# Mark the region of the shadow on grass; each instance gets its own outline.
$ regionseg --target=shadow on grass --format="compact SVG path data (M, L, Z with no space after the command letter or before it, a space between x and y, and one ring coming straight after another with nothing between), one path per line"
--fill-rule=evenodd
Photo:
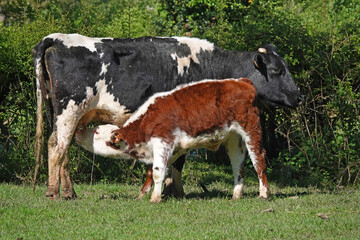
M232 198L232 194L227 194L229 193L219 190L215 190L215 189L208 192L201 192L203 193L196 192L192 192L190 193L185 195L185 199L211 199L216 198L227 199L231 200ZM270 201L274 200L279 199L284 199L288 198L297 199L304 196L315 194L315 192L307 191L299 191L295 192L287 193L277 192L271 195L269 199L261 199L264 200ZM247 198L251 199L251 198L255 199L259 198L259 193L254 191L249 191L251 192L246 192L244 193L242 198L246 199ZM322 191L320 192L316 192L316 194L326 194L330 193L326 191Z
M333 191L325 190L313 189L315 190L298 191L294 191L287 193L281 192L281 190L276 192L277 193L272 193L269 199L260 199L266 201L271 201L279 199L297 199L306 196L316 194L327 194L332 193L336 195L337 191ZM185 195L184 199L199 199L203 200L212 199L223 199L232 200L232 193L230 195L228 190L224 190L212 189L211 191L207 190L202 192L194 191L189 193ZM114 193L112 194L102 194L99 196L99 200L104 200L108 199L113 200L137 200L137 196L129 194L123 193ZM250 191L244 193L242 198L247 199L259 199L259 192L255 191L250 190ZM167 201L175 198L176 197L170 196L165 197L163 196L161 201ZM150 194L146 196L144 196L144 199L150 198L147 196L151 196L151 191Z
M297 199L300 197L316 194L334 194L338 193L339 189L328 190L314 189L297 190L294 188L290 193L288 189L284 189L285 191L278 189L275 193L271 193L270 198L265 200L271 200L291 198L292 199ZM232 194L229 194L229 190L221 190L213 189L209 191L204 189L204 192L191 192L185 195L185 199L206 199L219 198L232 199ZM247 191L245 191L242 198L259 198L259 192L250 189Z

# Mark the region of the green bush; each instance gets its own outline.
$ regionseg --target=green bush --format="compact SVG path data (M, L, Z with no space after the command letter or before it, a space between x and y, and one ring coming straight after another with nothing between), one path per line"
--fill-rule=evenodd
M265 145L268 151L268 166L271 180L286 184L331 186L359 184L360 172L359 144L360 117L359 113L360 59L360 3L356 0L309 1L279 0L274 1L256 0L251 1L219 0L192 0L188 1L170 0L146 1L142 0L122 1L109 0L45 1L38 2L17 0L1 2L0 7L8 18L0 28L0 166L0 176L2 181L17 181L30 180L34 164L33 139L35 132L35 115L34 74L30 49L45 36L54 32L79 33L90 36L133 37L148 35L171 36L175 35L205 38L226 49L237 50L253 50L264 44L274 43L286 61L295 80L306 98L304 105L296 109L276 109L264 107L262 117ZM115 161L97 157L93 165L93 155L73 145L70 151L71 170L76 181L91 181L90 171L93 167L93 181L114 181L129 182L140 181L143 176L143 167L137 163L133 170L131 161ZM46 161L41 170L41 180L46 181ZM200 150L201 155L204 159L206 153ZM227 161L222 160L217 162L221 164ZM194 179L191 175L185 179Z

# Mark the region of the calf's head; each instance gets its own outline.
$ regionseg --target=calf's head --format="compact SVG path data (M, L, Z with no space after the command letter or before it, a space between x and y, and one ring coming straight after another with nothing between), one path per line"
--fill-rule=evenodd
M274 45L269 44L259 49L253 56L253 66L254 70L249 77L252 81L257 91L259 98L264 102L274 106L296 107L302 104L304 99L289 72L287 65L280 55L278 54Z
M105 125L100 125L93 128L84 129L82 130L78 130L75 134L75 139L78 144L87 150L101 156L115 158L128 158L128 155L126 154L118 148L115 148L109 145L108 142L112 135L112 132L120 128L115 125L107 124Z

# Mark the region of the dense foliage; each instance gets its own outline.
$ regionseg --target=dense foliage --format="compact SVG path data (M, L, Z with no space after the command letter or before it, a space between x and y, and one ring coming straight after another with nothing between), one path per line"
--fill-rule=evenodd
M226 0L155 0L147 1L143 0L117 1L113 0L39 1L7 0L0 3L0 10L5 16L5 21L0 26L0 181L31 181L34 164L33 142L35 133L35 117L34 70L32 65L31 48L45 36L54 32L77 32L88 36L136 37L145 35L170 36L175 35L205 38L226 49L239 50L253 50L266 43L273 43L289 65L292 75L306 97L306 104L296 109L275 109L263 106L264 141L268 152L269 172L273 181L289 184L326 186L356 184L360 182L360 160L358 151L360 147L360 116L359 112L360 64L360 3L356 0L302 1L286 0L267 1L263 0L244 1ZM142 166L136 164L134 169L131 161L118 161L97 157L93 165L93 155L73 144L70 151L71 170L76 181L89 181L91 177L98 181L110 181L129 182L141 180L143 176ZM42 167L42 181L46 181L46 168ZM94 175L90 173L95 166Z

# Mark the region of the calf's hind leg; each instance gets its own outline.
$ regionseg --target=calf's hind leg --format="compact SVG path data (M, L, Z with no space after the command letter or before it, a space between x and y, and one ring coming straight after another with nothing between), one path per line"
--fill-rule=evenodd
M238 199L242 197L244 189L244 166L245 152L246 154L245 144L240 136L236 134L232 134L229 138L227 142L225 144L226 150L230 159L232 167L234 178L234 182L233 199Z
M247 150L248 148L250 158L255 169L257 173L259 181L259 196L260 198L264 198L266 199L270 197L270 193L267 179L266 170L266 163L265 159L266 153L265 149L262 147L261 140L257 140L259 141L252 141L246 142Z

